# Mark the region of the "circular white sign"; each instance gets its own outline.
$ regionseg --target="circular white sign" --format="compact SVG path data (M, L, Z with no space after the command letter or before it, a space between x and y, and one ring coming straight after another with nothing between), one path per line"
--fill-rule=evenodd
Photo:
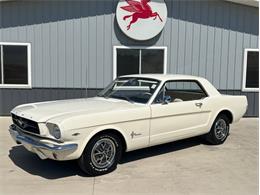
M122 31L129 37L136 40L146 40L150 39L154 37L160 33L164 27L167 19L167 8L164 0L120 0L117 5L116 16L118 24Z

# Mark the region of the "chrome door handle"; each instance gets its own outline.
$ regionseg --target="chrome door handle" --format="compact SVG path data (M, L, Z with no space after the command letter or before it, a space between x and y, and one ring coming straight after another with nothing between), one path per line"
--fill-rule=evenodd
M203 103L195 103L196 106L200 108L202 107Z

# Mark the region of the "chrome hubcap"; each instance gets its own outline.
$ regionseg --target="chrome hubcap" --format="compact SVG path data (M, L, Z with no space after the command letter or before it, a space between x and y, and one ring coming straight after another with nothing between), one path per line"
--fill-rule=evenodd
M228 133L228 127L224 119L220 119L216 122L215 127L215 134L217 139L221 140L225 139Z
M115 145L113 141L107 138L104 138L97 141L92 150L91 155L91 159L95 167L102 169L103 168L108 168L113 164L115 156L116 149Z

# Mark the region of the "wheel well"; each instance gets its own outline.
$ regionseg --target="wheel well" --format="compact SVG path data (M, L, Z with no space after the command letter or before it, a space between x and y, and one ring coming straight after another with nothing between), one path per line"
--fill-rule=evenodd
M227 119L228 118L230 123L234 122L233 121L233 117L232 113L228 110L223 110L217 115L219 116L221 114L225 115L226 117L227 115Z
M124 137L118 130L112 129L106 129L104 130L103 130L95 134L92 138L96 136L101 134L110 133L114 134L120 138L122 145L123 151L125 152L127 148L126 142Z

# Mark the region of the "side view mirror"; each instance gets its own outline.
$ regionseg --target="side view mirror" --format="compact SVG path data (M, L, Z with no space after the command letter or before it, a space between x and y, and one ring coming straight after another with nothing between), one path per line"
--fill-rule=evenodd
M163 104L167 104L171 102L172 100L171 96L164 96L163 100Z

